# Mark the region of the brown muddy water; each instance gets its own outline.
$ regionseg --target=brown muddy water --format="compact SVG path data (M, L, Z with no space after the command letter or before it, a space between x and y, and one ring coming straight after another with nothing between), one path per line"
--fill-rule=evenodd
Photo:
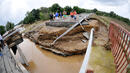
M56 55L52 53L42 49L35 45L34 43L27 39L24 39L24 42L19 45L27 59L30 65L27 67L26 67L30 73L78 73L80 69L84 56L85 55L77 55L68 57L64 57Z

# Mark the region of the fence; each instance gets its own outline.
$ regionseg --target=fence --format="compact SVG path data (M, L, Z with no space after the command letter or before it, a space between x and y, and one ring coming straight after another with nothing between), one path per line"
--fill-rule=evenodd
M110 23L109 32L109 37L111 44L111 50L114 57L114 62L116 66L116 73L129 73L130 71L130 32L129 32L126 30L121 26L114 22L112 22Z

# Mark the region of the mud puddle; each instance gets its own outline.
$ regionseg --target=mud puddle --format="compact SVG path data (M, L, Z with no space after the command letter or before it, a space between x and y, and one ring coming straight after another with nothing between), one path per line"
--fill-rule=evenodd
M85 55L76 55L68 57L64 57L56 55L52 53L42 49L35 45L34 43L27 39L24 39L24 42L19 45L27 59L30 65L29 67L25 67L31 72L29 73L78 73L80 69L84 56Z

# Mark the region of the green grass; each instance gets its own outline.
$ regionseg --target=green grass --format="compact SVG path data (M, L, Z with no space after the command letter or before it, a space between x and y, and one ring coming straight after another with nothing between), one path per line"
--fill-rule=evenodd
M110 22L113 21L120 25L127 30L130 31L130 26L126 23L122 21L109 17L103 16L99 16L95 14L94 14L90 16L90 18L94 18L100 21L107 26L108 30L109 28Z
M90 56L89 65L89 69L90 67L93 71L94 69L94 73L115 73L115 68L114 59L112 54L111 51L107 51L103 48L105 47L99 46L94 46L93 48L92 46L92 51Z
M130 25L128 25L128 24L124 22L113 18L103 16L99 16L105 20L108 20L108 22L113 21L117 23L127 30L130 31Z
M36 21L36 22L32 24L28 24L24 25L25 30L24 33L28 32L32 30L34 30L32 29L42 24L44 24L45 21Z

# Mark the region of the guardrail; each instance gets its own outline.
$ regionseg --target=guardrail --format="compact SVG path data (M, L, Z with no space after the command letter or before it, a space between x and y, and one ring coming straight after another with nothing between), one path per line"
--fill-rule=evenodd
M78 73L86 73L87 69L87 67L89 59L91 53L91 49L93 38L94 28L92 28L91 31L89 42L87 48L84 59L82 65L80 69L80 72Z
M114 62L116 66L116 73L129 73L130 71L130 32L129 32L126 30L121 26L116 23L112 22L110 23L109 32L109 37L111 44L111 50L114 57Z

